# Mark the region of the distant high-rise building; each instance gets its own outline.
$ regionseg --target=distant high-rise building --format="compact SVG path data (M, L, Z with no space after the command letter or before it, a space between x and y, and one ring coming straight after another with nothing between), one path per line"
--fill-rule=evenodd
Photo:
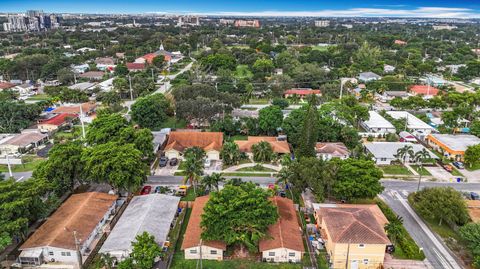
M328 27L330 25L330 21L328 20L317 20L313 23L315 23L315 27Z
M59 18L53 14L47 15L41 10L28 10L25 14L17 15L12 15L8 16L8 22L3 23L3 30L7 32L42 31L51 29L55 29L59 27Z
M177 25L180 26L188 25L193 26L199 26L200 24L200 20L198 16L181 16L177 18L179 19L178 20Z
M234 24L237 27L247 27L258 28L260 27L260 23L259 20L236 20Z

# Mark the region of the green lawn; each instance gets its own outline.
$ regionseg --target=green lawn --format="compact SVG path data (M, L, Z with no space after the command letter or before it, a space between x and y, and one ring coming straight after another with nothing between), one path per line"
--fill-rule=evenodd
M416 171L423 176L431 176L431 173L426 169L424 168L426 167L421 167L421 170L419 170L420 168L420 166L416 165L411 165L412 168Z
M36 101L49 100L51 97L49 95L45 94L38 94L36 95L30 96L30 97L26 99L29 100Z
M234 76L239 79L250 78L254 77L253 76L253 74L250 70L248 66L249 65L239 65L236 67L236 71L234 72Z
M239 172L230 172L228 173L222 173L222 176L239 177L270 177L271 175L271 173L257 173ZM277 173L273 173L273 176L277 175L275 174Z
M264 167L259 165L257 165L253 167L247 167L241 168L235 171L250 172L274 172L276 173L277 171L273 169Z
M230 138L235 141L236 140L248 140L248 136L244 135L233 135L235 136L231 136Z
M451 173L453 176L458 176L462 177L464 176L458 169L454 168L453 169Z
M43 162L46 160L39 158L37 159L35 159L29 162L27 162L21 165L12 165L12 172L23 172L32 171L37 167ZM7 165L0 165L0 172L8 172L8 168Z
M179 129L184 128L187 126L187 122L186 121L182 119L176 120L175 117L168 117L166 121L161 125L161 128L168 128Z
M383 170L384 174L393 175L413 175L411 171L403 165L401 164L394 164L396 165L379 166L380 169Z
M473 171L478 170L480 169L480 162L476 164L475 164L470 167L469 165L465 165L465 169L469 171Z
M249 100L249 104L259 104L257 105L265 104L269 104L270 100L269 102L269 99L263 98L260 98L256 99L251 99Z

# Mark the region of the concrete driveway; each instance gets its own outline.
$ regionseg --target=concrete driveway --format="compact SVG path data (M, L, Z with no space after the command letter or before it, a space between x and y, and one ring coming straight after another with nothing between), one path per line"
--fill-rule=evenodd
M458 171L463 174L468 180L468 182L480 182L480 170L470 171L469 171L466 169L462 169Z
M456 177L451 174L444 169L444 168L437 166L433 167L429 167L425 166L424 168L435 178L439 181L446 182L452 182L456 180Z
M157 167L155 170L155 175L158 176L173 176L175 172L178 168L179 165L178 164L175 166L170 166L170 165L168 162L167 165L164 167Z

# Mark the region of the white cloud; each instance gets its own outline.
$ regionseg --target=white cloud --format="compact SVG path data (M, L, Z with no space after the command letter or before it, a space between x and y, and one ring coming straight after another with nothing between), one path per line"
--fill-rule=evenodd
M307 11L265 11L243 12L231 12L227 11L219 12L192 12L189 14L208 15L239 16L274 17L409 17L432 18L480 18L480 12L475 10L466 8L431 7L419 7L415 9L402 9L380 8L354 8L343 10L329 10Z

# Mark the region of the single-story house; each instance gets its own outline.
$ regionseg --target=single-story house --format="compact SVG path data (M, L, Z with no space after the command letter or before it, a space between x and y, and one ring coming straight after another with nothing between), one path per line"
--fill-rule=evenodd
M143 71L146 68L145 63L139 63L135 62L133 63L126 63L126 65L127 69L131 72Z
M29 95L35 92L33 91L36 90L36 86L30 83L24 83L19 85L18 85L13 88L12 90L20 94L21 95Z
M350 152L343 142L317 142L315 146L316 156L324 160L329 160L333 158L347 159L350 155Z
M102 246L99 253L109 254L113 257L120 261L130 256L133 248L131 243L135 240L136 236L145 232L155 237L155 242L162 248L168 240L168 235L173 224L178 210L178 205L181 197L161 194L150 194L148 195L135 196L130 202L128 206Z
M407 142L367 142L369 143L364 143L364 145L366 152L373 155L373 159L377 165L390 165L394 161L399 160L399 156L398 158L397 155L398 150L406 146L411 146L414 153L421 151L426 148L420 144L415 144ZM436 155L427 149L429 154L432 159L439 159ZM406 159L406 163L411 162L409 157L407 154Z
M393 66L386 64L385 64L383 69L385 73L390 73L394 72L396 68Z
M85 78L91 80L102 80L105 73L104 71L89 71L79 75L80 78Z
M89 69L89 65L87 64L81 64L79 65L72 65L71 67L73 71L74 72L78 74L80 74L84 73Z
M279 216L277 223L273 224L268 227L267 236L259 241L259 250L262 255L262 260L270 262L280 262L297 263L301 262L302 256L305 251L302 236L302 230L298 222L298 216L293 201L287 198L283 198L278 196L275 196L270 199L277 208Z
M410 93L415 96L416 95L422 95L426 97L430 97L438 95L438 93L441 91L437 88L429 85L413 85L409 90Z
M238 109L236 109L238 108L234 108L231 114L232 116L235 120L239 120L242 118L258 118L259 116L259 110Z
M406 111L387 111L386 113L395 119L407 119L407 129L412 132L420 132L424 134L429 134L436 131L433 127L418 118L410 113Z
M104 193L94 192L85 192L87 193L74 194L67 199L19 248L21 252L19 259L20 263L24 265L40 265L44 263L53 263L73 265L73 268L79 268L77 252L77 245L82 256L88 255L95 246L92 246L96 238L103 233L103 228L110 217L116 208L116 201L118 196Z
M418 142L415 136L410 133L405 131L401 131L399 134L399 141L402 142L407 142L416 143Z
M212 241L202 240L201 237L202 229L200 225L202 218L203 211L205 204L209 201L209 196L202 196L196 198L192 209L190 217L185 234L183 240L181 248L184 251L185 259L199 259L201 254L202 259L209 260L223 260L223 252L226 251L226 244L221 241Z
M81 109L79 104L75 104L60 106L53 110L51 113L56 114L64 114L62 113L75 114L83 117L87 117L95 113L96 108L96 104L94 103L87 102L81 104ZM79 115L81 114L82 111L84 115Z
M97 85L96 83L88 82L81 82L76 84L75 84L68 87L69 89L81 91L93 90Z
M153 152L155 153L162 148L167 140L168 135L170 134L171 130L170 128L165 128L158 131L152 131L153 139Z
M393 133L397 132L393 124L388 121L376 111L369 111L369 119L365 121L362 121L360 124L367 132L383 134L389 133Z
M378 80L382 78L381 76L375 73L371 72L363 72L359 74L358 78L360 81L367 82Z
M108 79L99 83L98 83L97 87L98 87L104 92L108 92L112 90L113 90L113 82L115 78L115 77Z
M78 118L78 115L74 114L62 113L63 114L58 114L50 118L44 120L40 120L37 125L38 130L42 133L49 133L57 131L60 128L69 124L70 124L73 119Z
M430 74L428 75L427 75L425 80L426 82L426 84L435 86L437 87L447 85L448 83L443 77L435 75Z
M325 248L329 256L330 268L337 269L344 269L348 263L348 268L368 269L369 268L382 268L385 257L386 247L392 244L385 233L384 226L389 222L376 204L363 205L333 204L319 204L315 212L315 217L321 236L325 243Z
M207 159L212 160L220 160L220 152L223 145L223 132L186 132L176 131L170 133L167 143L164 150L166 157L171 158L182 158L184 150L188 148L194 147L198 147L203 149L206 153Z
M426 143L430 146L435 150L441 153L446 157L452 160L459 161L463 161L464 155L468 147L480 144L480 140L477 136L465 134L460 134L456 135L452 134L429 134L426 138Z
M308 96L309 95L313 94L317 96L321 96L321 92L320 90L316 90L309 88L296 88L294 89L289 89L284 92L284 97L287 98L295 96L297 96L302 99Z
M100 58L97 58L95 61L97 69L103 71L107 71L105 70L112 71L115 67L115 62L113 58L109 57L104 57Z
M20 153L25 153L32 149L36 148L44 143L48 140L48 136L39 132L35 131L36 132L27 132L19 134L16 134L7 139L2 139L0 146L0 152L3 156L5 154Z
M280 140L276 137L260 136L248 136L247 140L238 140L234 141L238 146L240 151L245 153L251 158L253 157L253 153L252 146L261 142L266 142L270 144L274 153L279 154L290 154L290 148L288 142L285 140Z
M78 49L75 51L83 53L87 52L96 51L96 50L95 48L83 47Z

